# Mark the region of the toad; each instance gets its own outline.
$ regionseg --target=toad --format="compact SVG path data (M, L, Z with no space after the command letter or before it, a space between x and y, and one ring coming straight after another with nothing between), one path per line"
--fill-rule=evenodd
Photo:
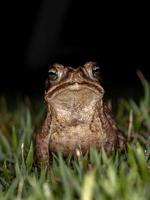
M44 96L47 108L46 115L41 127L36 134L36 158L38 163L49 163L51 153L63 152L61 153L66 156L71 153L75 154L78 152L85 154L89 149L92 146L99 150L103 147L107 153L111 152L113 148L121 150L125 148L126 144L126 139L117 127L111 112L107 106L103 99L104 91L100 81L100 69L95 62L87 62L82 66L75 68L68 66L64 66L60 64L53 64L49 69L48 74L48 78L46 82L45 96Z

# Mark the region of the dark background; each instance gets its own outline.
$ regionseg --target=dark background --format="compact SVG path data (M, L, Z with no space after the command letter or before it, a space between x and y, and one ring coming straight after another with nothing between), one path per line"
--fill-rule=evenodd
M44 82L49 64L54 62L58 62L63 64L77 66L84 63L85 61L96 60L101 67L101 72L104 86L110 91L119 91L121 95L129 91L133 94L133 91L138 91L141 84L137 76L136 71L137 69L141 70L144 75L147 79L150 79L149 69L149 52L148 37L149 39L148 5L140 2L132 3L127 1L120 3L116 2L98 1L88 1L84 0L80 1L72 0L39 0L33 1L26 1L24 8L24 59L23 70L14 66L13 77L3 76L1 85L5 85L1 90L14 91L20 91L27 94L42 93L44 86ZM22 76L19 75L21 72Z

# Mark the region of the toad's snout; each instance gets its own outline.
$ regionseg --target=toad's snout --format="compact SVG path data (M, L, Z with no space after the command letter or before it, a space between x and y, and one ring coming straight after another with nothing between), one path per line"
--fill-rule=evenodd
M73 70L69 72L69 77L68 75L69 82L74 83L79 83L83 82L83 73L81 69L79 68L77 69L71 69Z

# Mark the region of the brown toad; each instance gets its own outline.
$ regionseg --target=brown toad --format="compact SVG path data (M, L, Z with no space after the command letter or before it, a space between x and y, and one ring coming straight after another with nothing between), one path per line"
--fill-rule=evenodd
M106 105L103 101L104 90L100 83L99 78L99 68L95 62L89 62L78 68L66 67L59 64L55 64L50 67L48 73L49 73L49 77L46 83L45 98L46 103L47 107L47 111L45 119L41 127L36 136L36 158L38 163L49 163L50 153L53 152L57 152L61 151L64 155L68 155L70 153L75 153L78 151L84 154L88 150L90 146L94 146L98 149L104 148L106 152L110 152L114 148L123 149L126 143L126 139L118 129L110 111Z

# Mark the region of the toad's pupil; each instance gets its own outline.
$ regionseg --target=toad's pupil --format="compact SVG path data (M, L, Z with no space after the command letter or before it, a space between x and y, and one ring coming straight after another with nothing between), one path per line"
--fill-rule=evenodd
M58 78L58 74L57 71L50 71L48 74L50 80L56 80Z
M95 78L99 78L100 73L100 69L99 66L94 66L92 70L93 75Z

